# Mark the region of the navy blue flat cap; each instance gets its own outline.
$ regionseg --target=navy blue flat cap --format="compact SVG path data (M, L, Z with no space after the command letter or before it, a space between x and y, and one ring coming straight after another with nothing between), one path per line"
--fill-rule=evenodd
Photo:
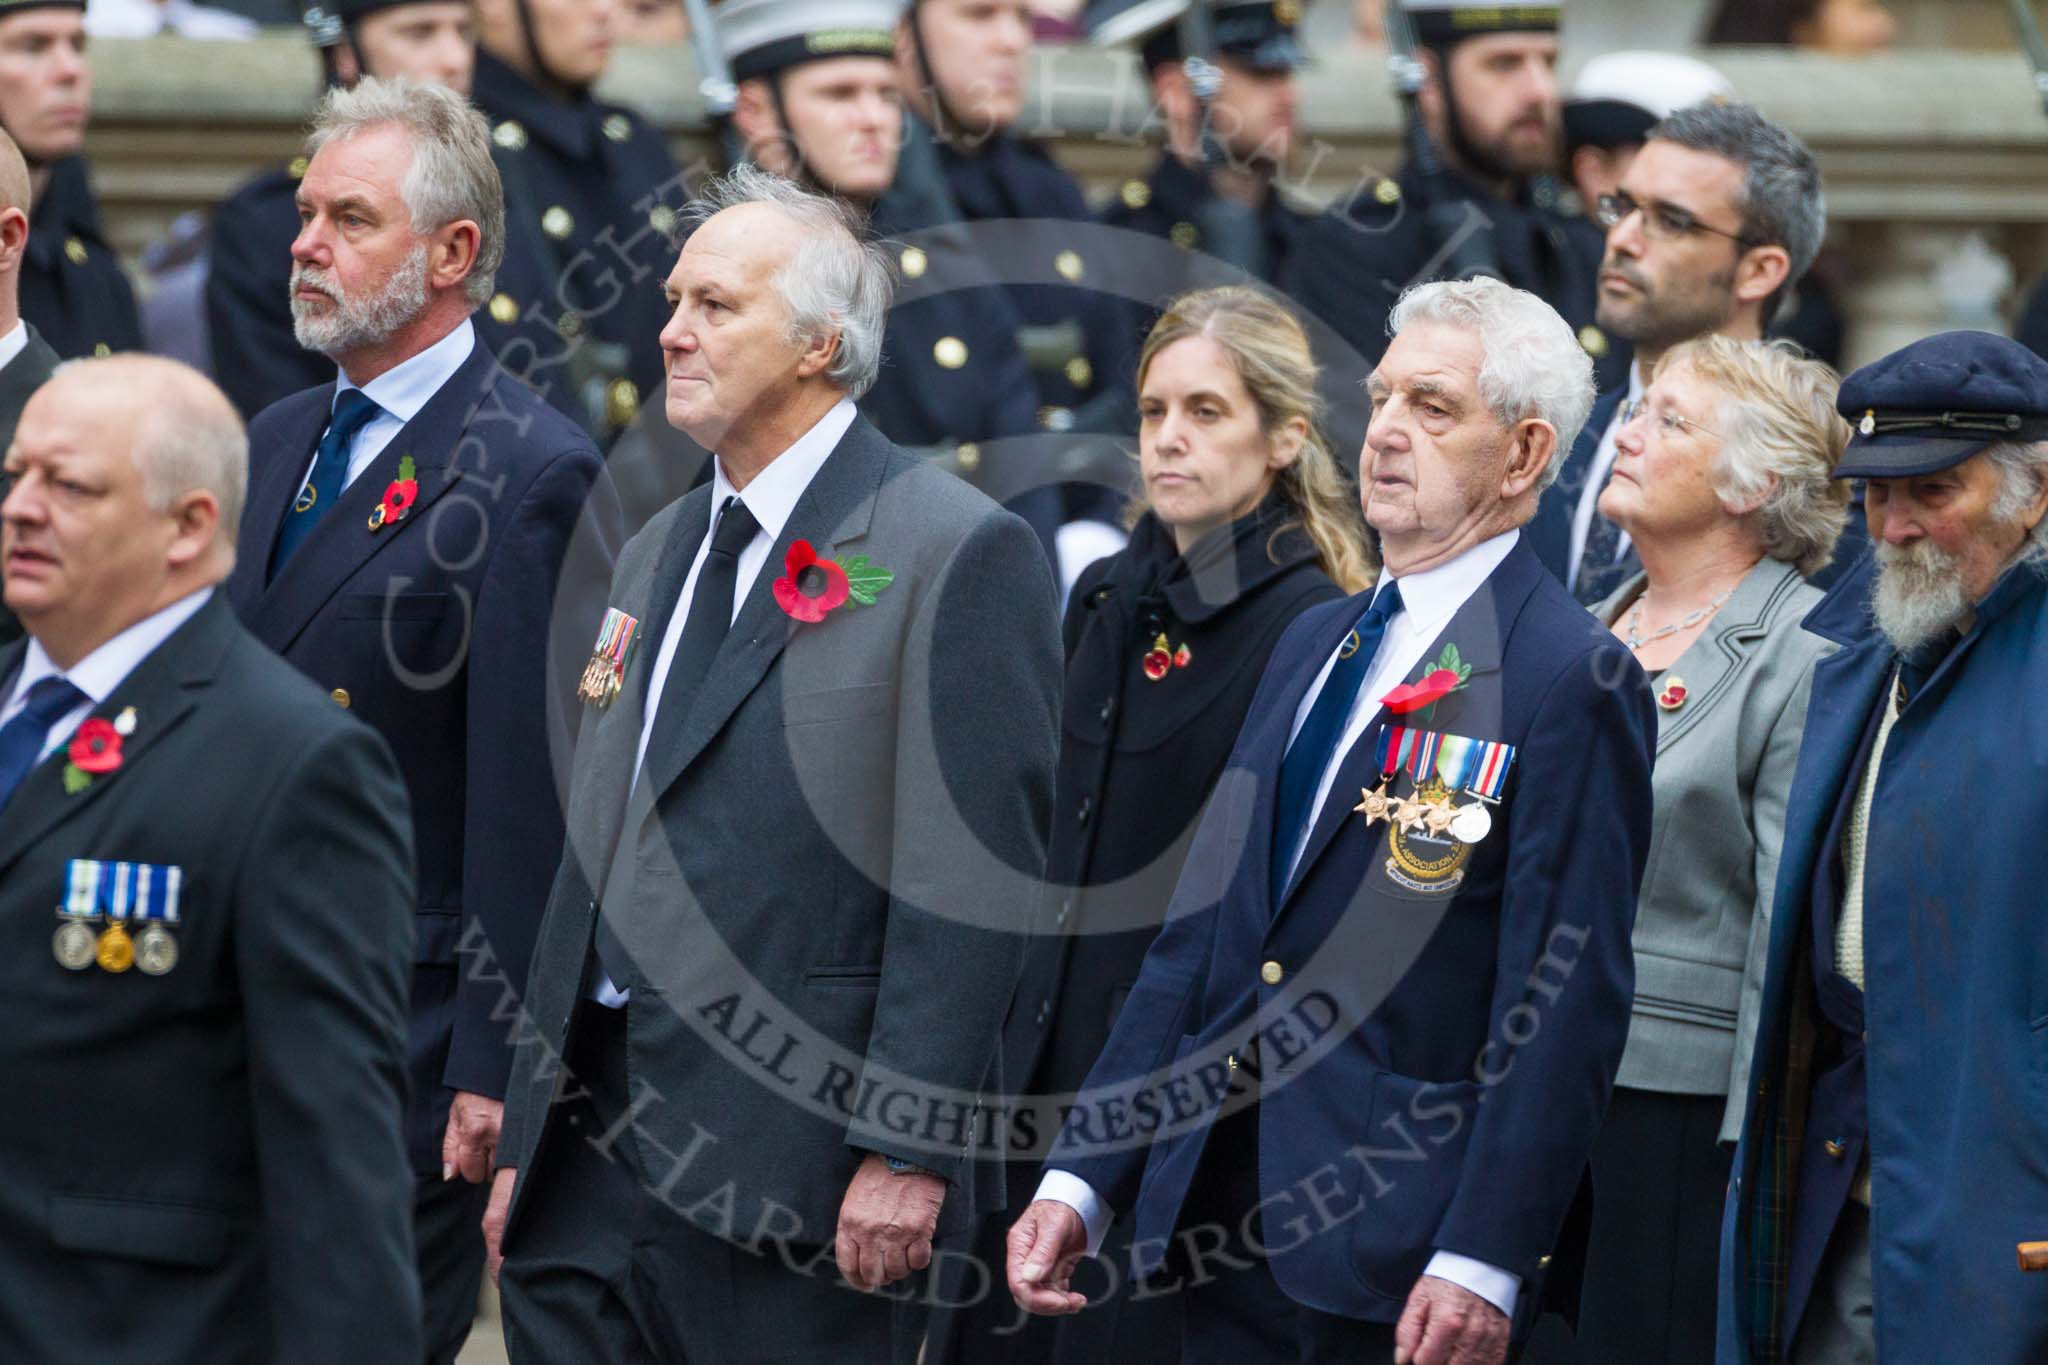
M1989 332L1954 331L1923 339L1850 374L1838 393L1837 410L1853 427L1852 437L1833 475L1837 478L1886 479L1917 477L1952 467L1996 443L2048 441L2048 364L2019 342Z

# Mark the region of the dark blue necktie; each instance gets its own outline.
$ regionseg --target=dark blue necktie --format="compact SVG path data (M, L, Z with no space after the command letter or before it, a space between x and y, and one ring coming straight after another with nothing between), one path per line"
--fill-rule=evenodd
M280 529L270 565L271 577L275 576L313 528L337 502L346 486L350 446L360 429L383 410L360 389L346 389L337 396L327 432L320 441L310 475Z
M36 764L53 725L64 715L86 700L85 694L61 675L41 679L29 689L25 708L0 728L0 808L4 808L9 799Z
M1294 853L1315 814L1313 800L1323 773L1335 751L1387 627L1402 605L1397 583L1391 579L1379 592L1346 641L1321 691L1283 758L1278 788L1274 843L1271 848L1273 905L1278 906L1286 886Z

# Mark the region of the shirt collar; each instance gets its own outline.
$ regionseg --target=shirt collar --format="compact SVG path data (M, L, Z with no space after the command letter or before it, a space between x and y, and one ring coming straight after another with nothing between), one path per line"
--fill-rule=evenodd
M476 344L473 325L467 318L440 340L363 385L358 385L343 372L338 375L336 397L345 390L358 388L402 424L409 423L468 359Z
M1517 528L1476 544L1449 561L1399 578L1402 610L1420 626L1431 626L1449 620L1506 558L1521 534ZM1393 575L1383 567L1378 586L1393 580Z
M196 591L119 632L68 670L58 668L38 640L30 639L13 695L20 696L45 677L62 675L88 697L93 706L102 705L124 679L206 603L215 589L211 585Z
M742 493L733 487L720 460L714 461L713 495L710 501L712 529L716 528L717 517L729 498L740 497L772 544L778 539L805 490L852 424L858 410L851 399L843 397L785 451L759 472Z
M13 328L0 338L0 369L4 367L18 357L26 348L29 337L28 326L24 321L18 320Z

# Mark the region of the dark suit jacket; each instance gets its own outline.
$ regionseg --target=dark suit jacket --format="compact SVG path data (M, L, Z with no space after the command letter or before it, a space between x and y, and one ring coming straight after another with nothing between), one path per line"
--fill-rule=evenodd
M546 1123L573 1012L588 990L597 903L633 958L627 1063L635 1091L651 1086L633 1140L668 1206L741 1240L764 1219L787 1241L830 1245L843 1195L863 1151L880 1151L937 1171L953 1183L947 1226L969 1217L984 1169L969 1148L1001 1138L997 1115L978 1106L1001 1089L996 1040L1043 861L1055 761L1059 652L1055 589L1030 529L960 481L897 449L858 418L806 489L720 648L674 747L652 748L632 782L648 678L687 571L708 527L710 488L698 488L652 521L621 556L611 602L643 625L617 701L587 714L570 792L570 838L536 951L499 1162L546 1180L548 1142L581 1140ZM845 605L817 624L799 624L777 607L771 587L796 539L840 560L863 554L896 576L871 607ZM524 1193L515 1193L506 1246L517 1249Z
M1281 640L1190 852L1170 913L1049 1165L1081 1176L1117 1210L1136 1209L1136 1246L1162 1250L1172 1234L1224 1094L1258 1092L1259 1173L1273 1273L1291 1299L1326 1312L1391 1323L1436 1249L1470 1256L1521 1277L1520 1322L1526 1326L1596 1136L1627 1035L1633 973L1630 931L1648 846L1655 711L1639 667L1519 543L1427 649L1418 677L1453 643L1471 669L1468 685L1405 723L1433 731L1517 746L1490 832L1434 883L1396 867L1390 825L1370 825L1352 809L1377 776L1375 723L1345 758L1286 894L1271 902L1275 790L1293 719L1315 676L1370 604L1369 593L1305 611ZM1456 856L1455 846L1408 844L1417 861Z
M49 378L60 359L30 324L23 322L28 331L28 341L22 352L0 370L0 454L10 447L21 412L32 393ZM0 602L0 644L20 638L22 632L18 620L4 604Z
M502 371L481 341L466 362L349 488L272 582L265 582L273 544L330 415L334 384L298 394L264 411L251 426L252 478L230 598L252 632L384 736L398 757L415 810L419 897L411 1056L414 1094L408 1141L417 1173L439 1173L441 1139L454 1090L501 1097L510 1063L506 1002L517 998L563 834L552 759L566 769L576 652L593 631L618 532L608 484L592 497L602 464L586 435ZM365 523L408 452L417 466L418 500L399 522L372 534Z
M217 596L139 665L94 714L137 714L118 769L67 795L62 748L29 774L0 815L1 1061L14 1112L0 1128L0 1338L9 1361L131 1364L417 1361L419 1305L411 1232L411 1180L402 1143L406 971L413 944L407 795L386 746L250 638ZM174 865L184 870L175 967L165 975L66 969L52 958L52 937L72 858ZM12 680L27 647L0 651L0 679Z
M1555 480L1541 495L1536 516L1525 529L1525 540L1540 562L1562 583L1568 582L1571 565L1571 528L1577 506L1591 476L1594 458L1603 437L1627 391L1626 383L1599 396ZM1591 597L1578 593L1581 601L1597 602L1638 570L1639 564L1631 549L1615 567L1611 581L1603 577L1606 587Z

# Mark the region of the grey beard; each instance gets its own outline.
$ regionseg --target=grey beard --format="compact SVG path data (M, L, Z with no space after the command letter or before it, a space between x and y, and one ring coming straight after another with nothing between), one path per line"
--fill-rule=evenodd
M333 357L386 343L393 334L416 319L427 305L428 247L422 242L377 291L353 298L340 294L331 281L295 262L289 283L295 338L302 347ZM324 315L314 315L310 306L296 296L302 281L332 291L333 308Z
M1973 606L1965 592L1961 563L1928 540L1912 546L1877 545L1876 556L1880 572L1872 598L1872 614L1880 629L1898 651L1907 653L1958 627Z

